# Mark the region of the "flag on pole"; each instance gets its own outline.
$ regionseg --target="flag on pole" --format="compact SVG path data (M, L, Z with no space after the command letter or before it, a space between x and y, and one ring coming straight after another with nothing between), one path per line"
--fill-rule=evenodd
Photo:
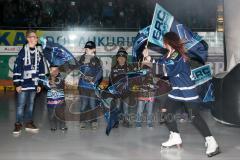
M163 47L163 38L164 34L170 31L172 24L174 20L174 18L171 14L158 4L156 4L154 14L152 20L152 22L150 28L148 39L148 41L152 43L161 47Z
M151 25L146 27L138 32L138 33L133 44L133 53L132 51L133 58L133 62L135 62L141 54L141 50L147 41L163 49L163 38L164 34L170 31L177 33L184 44L188 54L190 58L196 60L202 64L205 64L208 54L208 46L206 42L198 34L193 32L187 27L180 23L166 10L158 4L156 4L153 16ZM209 64L198 68L192 71L192 73L196 78L192 80L196 83L201 98L203 102L214 101L212 84L211 80L212 74Z
M151 25L144 28L144 29L140 30L136 37L134 42L133 45L133 60L135 60L135 57L138 57L138 50L147 41L162 48L163 46L163 38L164 34L170 31L177 33L184 43L187 50L188 54L191 58L196 60L203 64L204 64L207 59L208 51L208 46L206 42L198 34L193 32L187 27L182 24L181 24L166 10L158 4L156 4L152 21Z

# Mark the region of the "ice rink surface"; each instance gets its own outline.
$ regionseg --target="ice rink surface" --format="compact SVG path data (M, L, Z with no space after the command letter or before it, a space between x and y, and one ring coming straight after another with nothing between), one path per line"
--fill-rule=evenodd
M36 103L34 115L36 124L40 129L39 134L30 134L23 130L19 137L15 137L12 135L15 119L15 96L14 92L9 91L5 93L0 91L0 127L1 131L0 160L84 160L166 160L202 160L209 159L205 154L204 140L195 128L189 122L181 123L179 125L183 142L183 147L181 150L177 149L160 150L160 144L168 139L168 133L167 128L163 125L155 124L153 129L149 129L144 125L141 129L131 128L125 128L121 126L111 132L110 136L105 136L105 129L106 125L103 119L100 119L99 129L95 130L80 130L78 121L67 121L68 131L64 133L59 130L53 133L49 129L46 106L45 106L41 95L36 99ZM208 110L204 110L203 115L207 122L213 134L219 143L222 153L210 159L214 160L238 160L240 153L240 128L231 127L220 124L213 120L211 115Z

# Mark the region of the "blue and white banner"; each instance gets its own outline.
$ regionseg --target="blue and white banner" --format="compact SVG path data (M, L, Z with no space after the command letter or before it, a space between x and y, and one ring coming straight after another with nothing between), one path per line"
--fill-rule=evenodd
M212 70L210 64L209 64L207 65L206 65L196 68L192 70L191 71L192 79L195 83L195 84L199 85L204 83L212 79Z
M161 47L163 47L163 35L168 32L169 32L173 22L174 18L172 15L158 4L156 4L154 14L153 16L151 25L149 33L148 41Z
M204 102L209 102L214 101L214 99L213 90L214 90L212 82L212 75L213 73L210 64L206 65L196 68L192 70L191 71L191 77L197 87L198 92L200 97L203 103Z

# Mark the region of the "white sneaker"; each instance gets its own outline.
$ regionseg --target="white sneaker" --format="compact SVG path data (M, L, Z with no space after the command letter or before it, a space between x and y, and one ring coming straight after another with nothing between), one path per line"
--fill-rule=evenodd
M178 146L176 147L181 148L182 144L182 140L179 133L174 132L170 131L170 133L168 141L167 141L163 143L162 142L162 147L166 147L169 148L167 147Z
M213 136L209 136L204 139L206 139L205 146L207 147L206 152L207 156L210 157L214 156L220 153L220 150L218 145L214 137Z

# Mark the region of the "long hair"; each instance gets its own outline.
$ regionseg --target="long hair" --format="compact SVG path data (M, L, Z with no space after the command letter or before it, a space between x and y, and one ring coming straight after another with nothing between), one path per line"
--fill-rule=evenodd
M178 52L179 52L186 62L187 61L189 60L189 58L187 54L185 49L184 44L181 40L179 36L174 32L170 32L166 33L163 37L163 41L164 43L169 45Z

